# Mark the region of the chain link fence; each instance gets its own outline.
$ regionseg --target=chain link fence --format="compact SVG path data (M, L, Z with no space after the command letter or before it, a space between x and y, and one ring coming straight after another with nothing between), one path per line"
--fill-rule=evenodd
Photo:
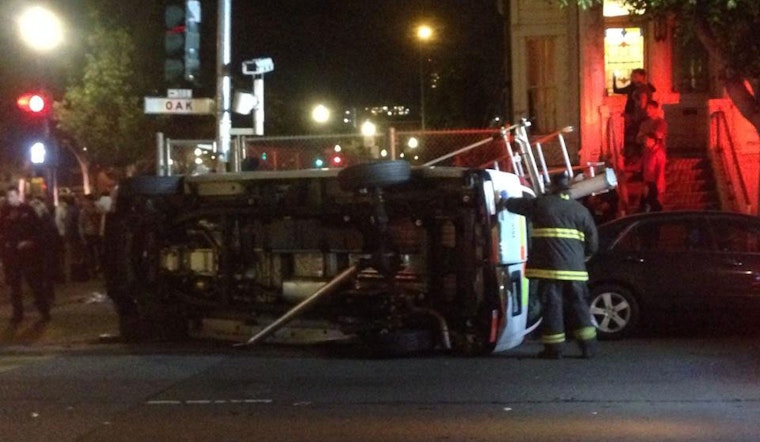
M240 170L288 170L341 167L382 159L404 159L414 165L426 165L497 168L501 170L512 171L512 163L508 148L519 158L523 153L514 141L512 132L507 132L506 136L498 129L472 129L429 131L398 131L391 129L386 132L370 136L354 134L340 134L266 137L254 136L240 136L235 141L235 149L239 149L241 154ZM203 174L215 169L217 160L212 140L167 140L166 145L169 159L167 169L168 174ZM563 166L564 158L557 136L542 140L538 149L535 144L532 153L540 156L549 168ZM539 136L530 138L534 141L540 140Z

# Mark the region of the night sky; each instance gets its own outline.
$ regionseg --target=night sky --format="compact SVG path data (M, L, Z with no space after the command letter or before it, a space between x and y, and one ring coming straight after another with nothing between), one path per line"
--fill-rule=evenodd
M237 55L245 57L271 56L275 62L275 71L271 76L273 85L279 87L289 84L306 95L333 95L346 101L353 100L366 104L393 101L409 101L417 97L420 48L414 36L414 26L425 18L436 27L439 38L425 50L434 58L452 57L457 50L463 57L469 53L475 63L485 61L490 64L482 69L500 69L502 62L500 50L502 29L492 0L437 0L434 8L416 0L254 0L238 1L233 7L242 19L236 20L234 30Z
M241 61L262 57L273 57L276 70L265 77L268 112L298 114L318 100L345 107L384 104L404 104L415 108L419 100L419 71L420 49L414 35L414 26L424 19L436 28L438 40L426 48L436 68L455 70L460 94L473 95L470 105L473 121L482 122L500 105L503 79L503 22L492 0L233 0L233 85L239 88L251 88L251 78L242 74ZM61 92L67 76L74 75L81 62L88 20L85 7L89 2L105 12L104 18L131 30L143 55L140 69L148 71L155 80L145 95L164 95L166 87L162 82L163 56L163 17L165 0L58 0L50 4L62 14L71 28L66 47L45 61L47 81L56 84ZM31 78L25 71L36 63L18 41L12 20L19 7L30 2L19 0L2 0L0 8L4 28L0 31L0 43L6 62L0 66L0 91L4 103L15 100L15 94L27 87ZM217 1L202 0L203 16L202 52L202 84L195 92L195 96L213 96L215 92L215 53ZM477 89L463 90L482 82Z

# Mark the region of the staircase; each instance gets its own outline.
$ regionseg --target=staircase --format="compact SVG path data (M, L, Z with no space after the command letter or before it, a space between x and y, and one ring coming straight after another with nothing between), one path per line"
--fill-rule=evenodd
M673 153L669 152L666 167L666 192L662 200L665 211L682 210L720 210L720 204L713 172L709 161L703 152L693 152ZM627 176L631 213L635 213L640 201L642 186L639 162L627 166L625 172Z
M688 155L669 155L666 167L667 188L663 204L665 210L720 210L720 204L714 174L709 161L705 155L697 153Z

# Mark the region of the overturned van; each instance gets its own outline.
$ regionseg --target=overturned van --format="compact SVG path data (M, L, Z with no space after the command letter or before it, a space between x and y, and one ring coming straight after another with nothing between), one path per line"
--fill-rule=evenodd
M344 169L247 172L178 177L134 177L121 183L107 219L106 244L106 277L108 293L118 310L122 337L135 340L195 336L227 337L247 343L293 339L354 339L387 351L439 349L462 355L480 355L517 346L540 318L530 307L528 284L523 271L527 255L527 226L524 217L496 209L498 198L534 194L515 174L492 170L445 167L412 167L404 161L382 161L357 165Z

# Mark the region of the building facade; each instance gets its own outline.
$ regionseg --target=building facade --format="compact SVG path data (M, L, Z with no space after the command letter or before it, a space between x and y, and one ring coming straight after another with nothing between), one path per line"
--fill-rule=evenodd
M501 0L507 31L508 87L512 122L528 117L532 122L531 133L535 135L548 133L572 125L575 130L566 139L571 155L579 163L606 161L612 164L622 145L623 129L622 113L626 97L612 92L613 74L618 78L617 86L626 86L631 69L644 68L648 73L648 79L657 89L654 99L660 102L669 125L667 144L669 153L688 152L710 153L721 136L716 115L725 120L723 132L728 132L734 157L725 161L743 165L725 173L730 180L743 182L750 190L750 197L756 214L758 195L758 153L760 149L757 133L739 114L724 94L717 72L699 43L678 32L678 17L644 18L625 9L619 0L607 0L593 8L582 9L572 0L564 7L556 0Z

